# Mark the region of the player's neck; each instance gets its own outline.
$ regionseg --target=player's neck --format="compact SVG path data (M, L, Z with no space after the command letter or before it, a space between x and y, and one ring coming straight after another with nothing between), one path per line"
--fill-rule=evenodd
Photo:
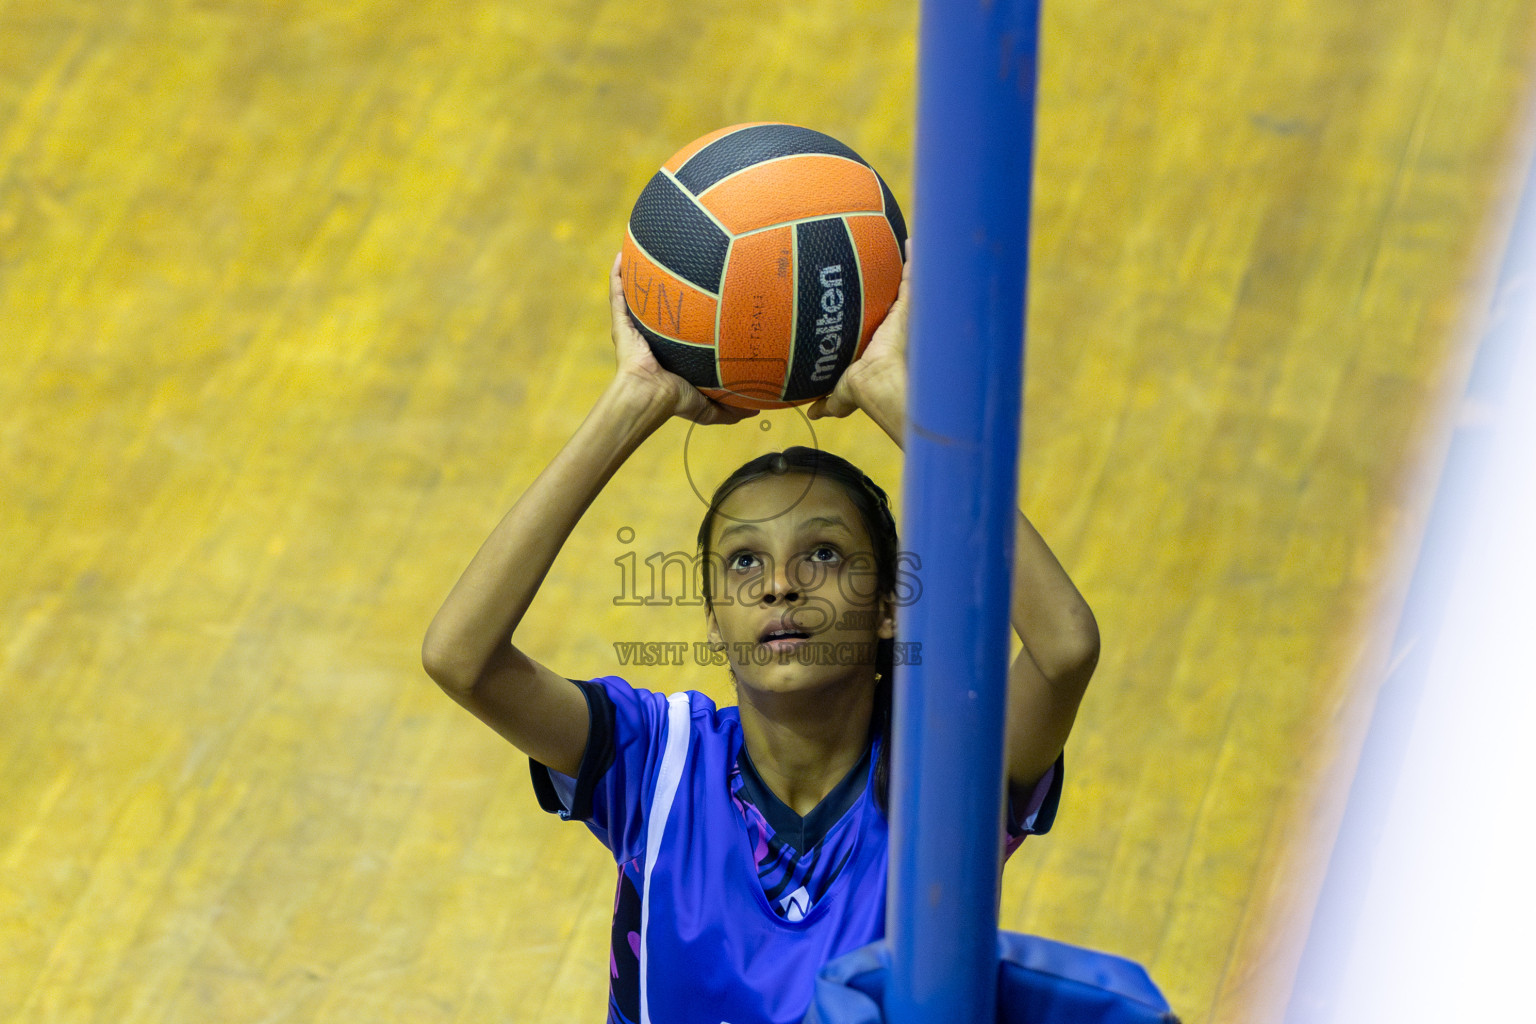
M802 817L812 811L861 759L868 744L873 695L871 689L860 688L814 704L789 701L782 695L755 695L743 690L740 694L740 718L747 749L760 777L783 803Z

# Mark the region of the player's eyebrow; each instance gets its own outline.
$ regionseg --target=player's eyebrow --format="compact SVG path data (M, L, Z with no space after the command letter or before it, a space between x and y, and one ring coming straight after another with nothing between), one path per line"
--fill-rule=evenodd
M755 523L738 523L737 524L724 528L716 538L716 542L717 546L724 546L727 539L736 534L744 532L754 532L758 529Z

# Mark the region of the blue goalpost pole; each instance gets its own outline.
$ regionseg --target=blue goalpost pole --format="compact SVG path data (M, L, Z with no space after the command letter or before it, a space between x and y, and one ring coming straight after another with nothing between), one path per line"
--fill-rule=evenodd
M1023 370L1023 341L1039 17L1039 0L923 0L920 19L908 412L903 498L905 547L919 560L907 566L922 590L902 613L902 639L914 641L921 663L902 666L896 688L887 936L892 962L884 1006L890 1024L945 1024L995 1021L999 964L997 942L1002 792L1010 594Z

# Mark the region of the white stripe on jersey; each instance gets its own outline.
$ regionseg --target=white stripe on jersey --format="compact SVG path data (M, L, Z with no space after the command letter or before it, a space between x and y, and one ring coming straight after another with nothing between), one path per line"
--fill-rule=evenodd
M668 696L667 739L647 819L646 860L642 896L639 948L640 1024L651 1024L648 1002L647 935L650 903L649 894L652 871L659 853L665 827L677 790L688 751L691 711L688 695L680 692Z

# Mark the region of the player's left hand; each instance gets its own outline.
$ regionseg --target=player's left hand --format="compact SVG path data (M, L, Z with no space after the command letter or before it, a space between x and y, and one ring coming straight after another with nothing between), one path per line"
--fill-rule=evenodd
M875 415L874 405L894 405L903 410L905 406L907 372L906 365L908 298L911 264L909 243L907 249L908 254L896 298L863 352L840 377L833 391L810 406L806 413L810 419L846 417L858 408Z

